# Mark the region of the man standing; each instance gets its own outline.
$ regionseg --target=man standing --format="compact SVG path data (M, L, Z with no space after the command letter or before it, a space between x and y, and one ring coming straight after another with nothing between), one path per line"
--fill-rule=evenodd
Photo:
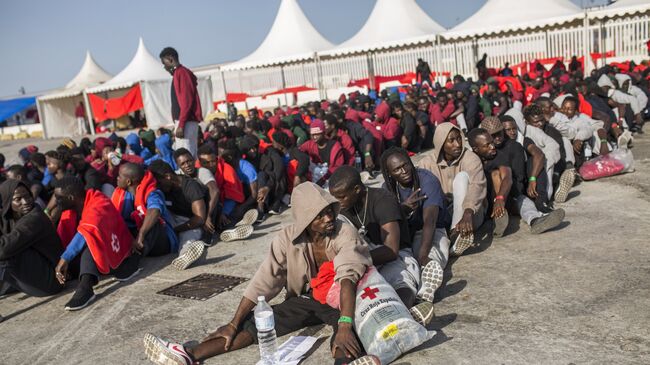
M422 59L418 57L418 64L416 68L416 75L417 81L418 79L421 85L423 85L426 81L427 85L431 86L431 72L429 64Z
M81 137L82 136L86 134L86 128L85 111L83 102L80 101L78 105L75 110L75 115L77 122L78 129L78 133Z
M179 63L178 53L174 48L166 47L161 52L159 56L166 70L172 75L173 79L171 92L172 110L172 115L175 125L175 134L176 140L175 149L182 147L187 148L195 157L197 150L198 128L198 123L202 118L201 106L197 88L197 78L190 70Z

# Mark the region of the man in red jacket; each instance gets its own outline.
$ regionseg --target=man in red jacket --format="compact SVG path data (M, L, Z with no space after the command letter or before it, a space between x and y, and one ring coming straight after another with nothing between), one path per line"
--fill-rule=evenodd
M166 70L172 75L173 79L171 91L172 115L175 125L175 134L176 140L174 150L182 147L187 148L196 158L198 134L198 123L202 118L201 104L197 88L197 78L190 70L179 63L178 53L174 48L166 47L161 52L159 56Z

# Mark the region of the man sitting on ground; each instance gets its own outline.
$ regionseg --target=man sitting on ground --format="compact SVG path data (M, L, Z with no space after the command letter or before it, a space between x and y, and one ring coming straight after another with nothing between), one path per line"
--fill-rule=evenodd
M195 180L207 188L209 195L209 199L207 207L207 218L203 227L205 231L210 237L205 237L205 242L212 241L212 237L216 232L216 228L218 224L218 205L220 197L220 192L213 174L207 169L203 167L196 168L196 160L188 149L182 147L174 151L174 159L178 167L177 173L182 174Z
M201 240L204 234L203 229L207 215L206 203L207 199L207 192L201 184L189 177L182 175L177 175L169 164L161 160L156 160L148 167L155 178L158 188L164 193L171 215L173 228L178 236L180 256L172 262L172 266L178 270L184 270L201 257L207 244Z
M301 151L309 155L312 165L310 169L315 170L316 165L323 170L327 163L327 170L320 176L311 176L319 186L323 186L329 178L339 167L344 165L343 149L338 141L325 138L325 127L323 122L317 118L310 124L310 131L311 139L302 144L299 148Z
M362 183L360 173L351 166L342 166L331 176L329 188L330 192L341 204L341 214L356 227L361 237L367 240L370 244L372 261L386 280L395 290L407 308L411 308L415 305L417 291L419 287L420 275L418 264L409 249L408 229L402 217L400 207L396 199L385 189L377 188L368 188ZM424 302L412 311L413 316L419 323L428 323L433 315L433 302Z
M113 203L121 214L131 232L135 238L133 242L133 250L143 256L159 256L178 251L179 242L173 227L173 220L165 205L165 198L162 192L158 190L154 176L139 165L131 163L120 165L120 169L117 181L117 187L114 192L112 198Z
M292 197L292 214L295 222L283 228L272 242L269 253L249 284L232 320L218 329L195 347L186 347L182 345L169 343L149 333L144 338L145 351L149 359L159 364L191 364L217 355L247 347L257 342L257 333L252 312L259 297L264 297L267 302L277 296L284 288L287 292L285 302L273 306L275 329L278 337L303 328L308 324L314 325L324 323L331 325L335 329L330 345L337 364L344 364L361 355L361 348L356 339L350 319L354 317L356 285L368 266L372 265L367 246L352 226L337 218L340 205L333 197L315 184L309 182L297 186ZM315 275L326 261L334 261L335 281L340 284L340 311L314 300L312 293L305 291L309 284L309 279ZM359 360L359 364L373 364Z
M113 274L118 281L127 281L139 272L138 259L130 255L133 242L133 238L120 214L108 198L101 192L97 190L85 190L82 181L75 177L64 177L56 183L54 193L57 206L63 212L57 231L66 249L61 256L55 270L58 281L62 284L66 283L69 263L80 255L79 282L74 294L65 306L66 310L72 311L82 309L91 303L96 298L92 287L98 283L100 274Z
M385 180L384 187L393 194L400 204L403 214L407 218L410 245L413 255L417 260L421 270L420 283L417 294L418 298L433 303L435 290L443 283L443 272L448 260L450 243L445 230L451 219L445 206L443 193L438 179L429 171L415 167L406 150L399 148L391 148L383 153L381 161L381 170Z
M507 155L499 151L495 146L491 135L484 128L476 128L469 133L468 139L473 150L481 159L488 182L488 198L492 202L491 218L509 217L507 212L518 213L529 226L532 234L540 234L556 227L562 223L565 213L563 209L557 209L547 214L538 211L531 200L523 194L523 188L513 183L512 164ZM507 220L505 226L507 227Z
M54 270L57 262L62 252L61 242L49 218L43 213L42 209L34 204L34 199L26 184L22 181L11 178L0 185L0 200L2 204L2 214L0 218L0 282L31 296L41 297L55 294L63 290L63 285L56 279Z
M486 181L480 158L464 145L464 135L459 128L450 123L442 123L436 128L434 136L434 150L427 152L419 163L419 167L431 171L439 180L444 193L447 199L447 206L452 208L451 235L451 250L454 255L459 256L474 243L474 232L480 227L483 222L486 210L485 198L486 194Z

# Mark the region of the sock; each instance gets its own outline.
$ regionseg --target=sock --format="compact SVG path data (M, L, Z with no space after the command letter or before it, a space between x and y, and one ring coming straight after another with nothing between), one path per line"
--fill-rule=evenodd
M92 291L92 287L97 283L97 279L94 275L88 274L84 274L80 276L79 285L79 289Z

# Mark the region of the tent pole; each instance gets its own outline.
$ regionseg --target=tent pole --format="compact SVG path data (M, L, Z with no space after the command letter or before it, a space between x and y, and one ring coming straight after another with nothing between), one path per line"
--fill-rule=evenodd
M589 34L590 36L589 26L589 22L587 10L585 9L584 15L583 26L583 58L584 56L583 67L585 76L591 72L590 53L591 44Z
M371 52L367 52L366 55L368 71L369 87L369 91L372 90L376 89L375 71L374 68L374 60L373 53Z
M324 87L322 77L322 71L319 54L315 53L314 54L314 58L316 65L317 79L320 99L324 99Z
M95 130L93 120L92 109L90 106L89 99L87 94L84 90L82 93L83 94L86 111L87 118L87 122L90 128L91 135L95 136Z
M43 130L43 139L47 139L48 135L45 123L44 113L42 111L41 102L39 98L37 98L36 101L37 110L42 128Z
M436 78L439 78L443 71L442 67L441 54L441 38L439 34L437 34L433 45L435 53L436 61L436 68L437 72L436 74ZM434 78L434 85L436 81Z
M227 105L227 92L225 79L225 75L224 71L220 68L219 69L221 78L221 82L224 95L224 99L226 102Z
M284 90L286 87L286 81L285 77L284 66L282 65L280 65L281 81L282 89Z

